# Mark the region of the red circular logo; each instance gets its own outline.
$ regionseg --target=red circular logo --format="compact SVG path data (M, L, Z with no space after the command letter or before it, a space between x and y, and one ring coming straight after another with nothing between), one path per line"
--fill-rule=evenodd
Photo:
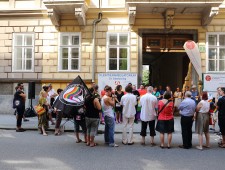
M187 41L186 43L186 47L191 50L195 47L195 43L192 41Z
M206 81L210 81L211 80L211 76L207 75L205 78Z

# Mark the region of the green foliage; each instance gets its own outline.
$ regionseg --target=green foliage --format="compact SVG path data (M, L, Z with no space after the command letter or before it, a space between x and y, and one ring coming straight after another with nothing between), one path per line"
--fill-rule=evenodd
M146 85L147 84L149 84L149 70L143 70L142 78L142 82Z

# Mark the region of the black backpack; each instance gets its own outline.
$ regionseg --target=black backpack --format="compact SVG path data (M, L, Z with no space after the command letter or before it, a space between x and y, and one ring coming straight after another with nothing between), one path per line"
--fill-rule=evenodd
M28 107L30 108L26 108L24 114L25 117L33 117L37 116L37 115L33 107Z

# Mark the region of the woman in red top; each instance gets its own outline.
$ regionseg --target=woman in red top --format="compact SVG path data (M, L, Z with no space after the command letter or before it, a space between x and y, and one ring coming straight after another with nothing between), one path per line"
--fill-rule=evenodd
M174 126L173 109L173 105L174 105L172 100L171 99L171 92L165 92L164 97L163 99L159 101L158 106L159 113L156 128L157 131L160 132L160 143L161 141L160 147L163 148L164 148L164 133L165 133L169 134L167 135L168 141L167 148L170 149L170 145L172 140L172 132L174 132Z

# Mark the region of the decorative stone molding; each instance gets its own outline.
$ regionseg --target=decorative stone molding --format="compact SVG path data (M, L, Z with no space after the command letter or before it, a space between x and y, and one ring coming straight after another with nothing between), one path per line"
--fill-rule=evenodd
M173 20L175 13L175 9L167 9L164 14L164 18L165 26L166 29L173 29Z
M48 16L50 19L52 23L55 27L58 31L59 30L60 24L60 20L59 16L53 8L49 9L47 9L48 15Z
M219 11L219 7L206 7L203 12L202 15L202 26L208 26L211 22L213 18L217 15Z
M83 6L79 8L75 8L75 16L77 19L80 26L85 26L86 24L86 15L85 14L87 10L86 9L84 5Z
M130 26L133 26L135 22L136 14L136 6L131 6L133 7L128 7L128 11L129 23Z

